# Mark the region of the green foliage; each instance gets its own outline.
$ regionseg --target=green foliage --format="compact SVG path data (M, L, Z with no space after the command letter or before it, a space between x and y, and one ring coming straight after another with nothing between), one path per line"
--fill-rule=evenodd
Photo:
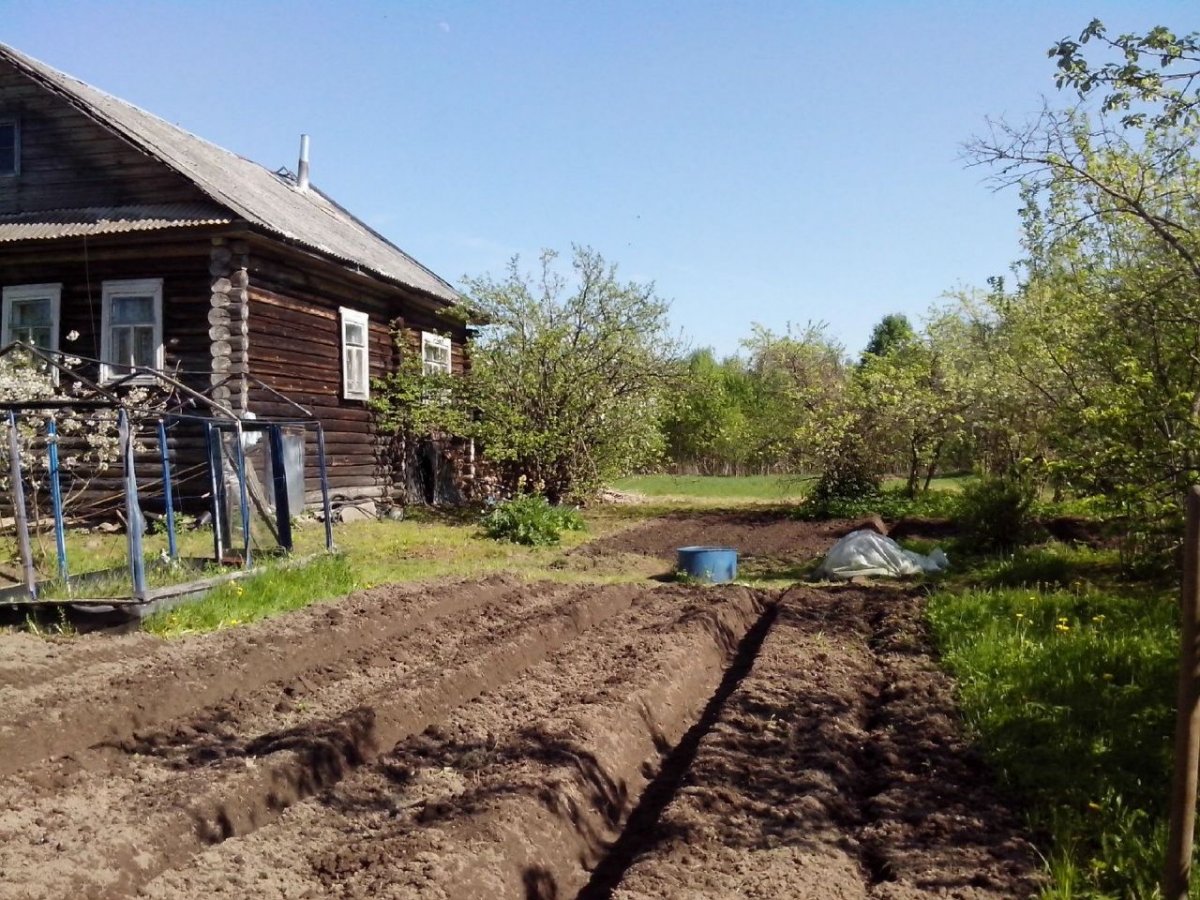
M878 515L885 520L894 521L911 517L942 519L952 518L958 511L958 493L951 491L933 489L913 497L904 488L892 487L861 495L822 500L811 497L797 510L798 517L809 520L819 520L845 518L858 518L870 515Z
M584 522L577 509L572 507L556 506L549 503L544 496L526 494L498 503L483 517L481 524L486 534L496 540L503 540L530 546L539 546L557 543L564 531L579 531L584 529Z
M1074 87L1081 98L1100 94L1102 111L1121 113L1122 125L1133 128L1185 126L1194 122L1200 109L1200 32L1177 36L1165 26L1155 26L1144 34L1128 33L1110 38L1103 23L1094 18L1075 41L1066 37L1050 48L1048 55L1055 59L1059 70L1056 79L1058 87ZM1084 57L1084 45L1093 42L1118 57L1094 66Z
M890 314L883 317L873 328L864 351L860 365L866 362L868 357L880 357L887 356L908 344L915 339L916 333L907 317L902 314Z
M1036 493L1035 486L1022 479L1013 477L986 477L965 487L958 498L957 521L961 530L961 539L967 546L979 551L1010 549L1029 542L1034 535L1035 525L1032 514Z
M612 479L646 465L658 457L663 442L659 424L660 393L676 379L675 342L668 333L667 304L656 296L653 285L618 281L616 267L590 248L574 247L570 282L555 269L556 253L544 251L538 276L523 273L516 258L500 281L487 276L468 281L468 289L488 323L472 346L472 367L469 382L474 421L471 432L480 439L485 456L496 465L507 488L514 493L521 478L554 501L569 497L586 498Z
M468 379L443 373L425 373L423 359L408 346L403 332L397 331L392 337L396 345L398 362L395 368L382 377L373 380L371 396L368 405L375 415L377 424L383 433L410 439L441 433L465 436L470 434L473 419Z
M1171 753L1178 634L1172 597L1131 591L1099 590L1074 578L1072 590L1026 588L938 593L932 597L927 611L944 662L957 679L962 711L1003 782L1020 797L1036 832L1046 836L1042 849L1054 881L1043 897L1154 897L1162 861ZM1054 553L1064 578L1093 571L1094 552L1057 548Z

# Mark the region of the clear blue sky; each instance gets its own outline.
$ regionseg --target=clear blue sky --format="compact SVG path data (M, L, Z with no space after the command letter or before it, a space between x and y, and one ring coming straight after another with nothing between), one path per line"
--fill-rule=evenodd
M540 248L590 244L619 264L624 277L653 281L673 305L672 319L693 344L732 353L755 321L774 328L824 319L853 353L862 346L873 323L889 311L918 316L946 290L1004 273L1019 253L1015 193L992 194L980 170L965 170L958 150L989 115L1023 119L1056 93L1046 48L1098 16L1114 30L1141 30L1161 22L1181 32L1200 28L1200 8L1192 2L866 2L624 2L447 2L84 2L0 0L0 40L271 168L295 165L299 133L311 133L313 182L448 280L500 270L515 252L533 264Z

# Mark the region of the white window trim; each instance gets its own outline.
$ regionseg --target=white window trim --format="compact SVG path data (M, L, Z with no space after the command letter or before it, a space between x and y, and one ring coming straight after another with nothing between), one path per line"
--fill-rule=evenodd
M0 177L15 177L20 175L21 171L21 123L16 117L8 116L0 116L0 125L14 125L14 169L10 172L0 172Z
M55 353L59 348L60 315L62 283L40 284L5 286L2 291L2 304L0 310L2 321L0 328L0 346L6 346L13 341L11 334L11 312L12 304L17 301L49 298L51 306L51 320L50 351Z
M103 281L102 287L101 336L101 353L100 380L106 382L128 377L128 373L113 370L125 367L123 363L112 362L111 309L113 295L152 295L154 312L153 337L155 352L153 366L160 369L164 367L163 322L163 279L158 278ZM151 376L136 376L128 380L132 383L152 381Z
M339 325L342 372L342 395L345 400L370 400L370 341L369 318L367 313L339 306ZM351 390L350 385L350 355L347 351L346 327L349 323L358 325L363 329L364 341L360 376L361 390Z
M425 373L425 367L428 363L425 352L427 346L435 347L446 351L446 367L443 374L452 374L453 365L452 354L452 343L450 337L429 332L421 331L421 348L422 372Z

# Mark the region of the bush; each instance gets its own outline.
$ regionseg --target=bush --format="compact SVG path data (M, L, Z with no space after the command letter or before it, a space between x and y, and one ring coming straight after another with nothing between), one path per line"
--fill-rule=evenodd
M832 499L813 492L797 512L799 518L809 520L819 520L849 518L858 518L869 515L877 515L886 520L893 521L909 517L952 518L957 515L959 498L958 494L947 490L930 490L911 498L903 487L871 491L857 497Z
M523 495L497 504L482 520L482 525L487 535L495 540L506 540L525 545L536 546L557 543L563 531L579 531L585 529L583 520L576 508L551 505L544 496L536 495Z
M957 520L960 527L962 540L969 549L982 551L1010 549L1028 543L1034 536L1033 506L1036 496L1036 488L1026 481L1016 478L987 477L964 487L959 499Z

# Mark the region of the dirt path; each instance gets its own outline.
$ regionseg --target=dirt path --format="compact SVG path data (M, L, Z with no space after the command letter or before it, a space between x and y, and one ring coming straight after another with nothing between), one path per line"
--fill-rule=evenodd
M526 900L759 897L992 900L1030 895L1036 885L1037 861L960 732L949 683L932 661L916 596L896 588L793 589L785 593L675 585L571 585L496 579L375 590L243 628L167 644L144 636L33 644L24 636L0 636L0 714L0 898L366 897ZM583 552L667 557L680 542L730 543L784 566L798 566L833 542L846 523L809 524L756 515L680 517L631 529Z

